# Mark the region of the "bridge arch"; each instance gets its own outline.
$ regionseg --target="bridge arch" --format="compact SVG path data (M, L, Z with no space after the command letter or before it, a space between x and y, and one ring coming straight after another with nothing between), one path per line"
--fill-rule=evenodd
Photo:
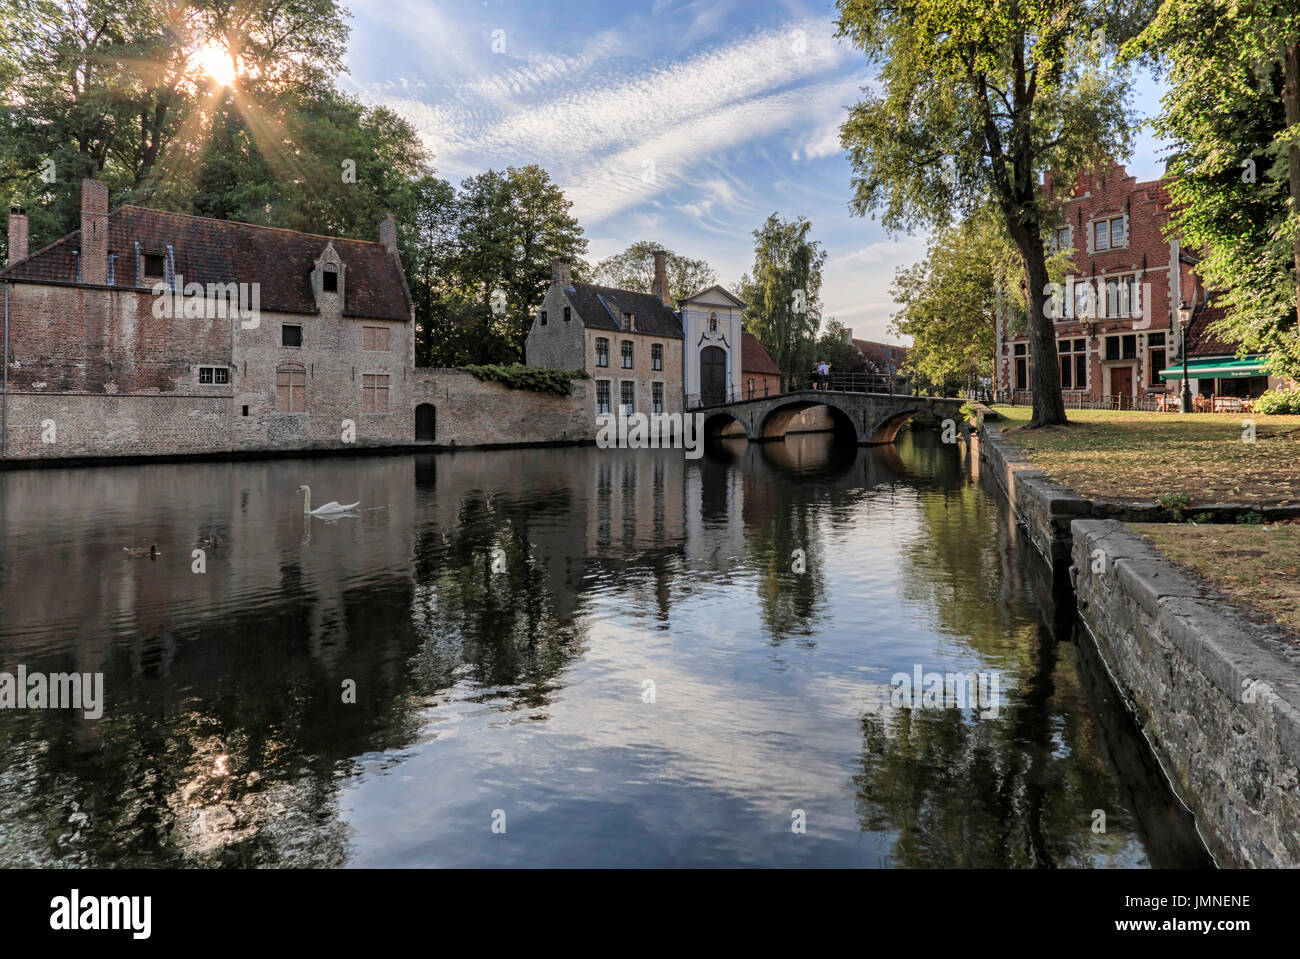
M782 438L795 416L808 409L822 405L828 410L836 434L860 445L880 445L892 443L905 423L918 413L928 412L942 419L951 418L959 424L964 420L960 412L963 400L954 398L830 391L799 390L795 392L712 405L703 409L706 436L731 435L744 436L751 441L765 442Z
M797 416L809 410L820 407L826 409L831 420L833 432L838 436L843 436L856 442L858 438L858 430L850 413L839 407L836 403L796 396L787 402L772 404L758 421L757 439L764 442L782 439L787 433L790 425Z

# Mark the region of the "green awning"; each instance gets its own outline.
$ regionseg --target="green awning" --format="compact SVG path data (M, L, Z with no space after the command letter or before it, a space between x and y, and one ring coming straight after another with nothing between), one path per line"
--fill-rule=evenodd
M1244 359L1206 359L1190 361L1187 366L1187 375L1189 379L1221 378L1240 378L1266 375L1264 367L1265 360L1262 356ZM1183 368L1181 364L1162 370L1159 374L1160 378L1166 380L1183 378Z

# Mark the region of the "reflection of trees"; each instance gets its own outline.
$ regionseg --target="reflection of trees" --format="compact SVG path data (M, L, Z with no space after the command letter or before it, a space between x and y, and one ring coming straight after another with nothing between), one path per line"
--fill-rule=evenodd
M539 706L548 702L556 675L582 652L580 627L563 623L554 611L547 571L533 551L527 503L497 504L478 494L461 502L457 525L445 544L431 535L425 539L416 566L420 582L419 625L422 641L421 668L426 678L441 688L453 684L456 671L466 667L475 683L494 688L520 706Z
M1132 832L1119 794L1092 733L1070 663L1059 663L1051 636L1044 629L1031 671L1019 678L1015 697L1003 696L1001 714L987 719L959 709L890 709L864 715L862 770L854 779L858 792L858 810L863 829L893 835L892 864L907 867L1079 867L1119 859ZM1106 809L1110 821L1106 835L1091 832L1091 810Z

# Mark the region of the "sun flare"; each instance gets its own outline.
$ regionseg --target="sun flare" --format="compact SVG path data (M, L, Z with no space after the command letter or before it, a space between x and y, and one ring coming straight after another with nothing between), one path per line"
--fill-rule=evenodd
M195 49L190 55L190 62L194 68L204 74L217 86L226 87L233 86L237 75L235 65L229 52L219 44L210 42Z

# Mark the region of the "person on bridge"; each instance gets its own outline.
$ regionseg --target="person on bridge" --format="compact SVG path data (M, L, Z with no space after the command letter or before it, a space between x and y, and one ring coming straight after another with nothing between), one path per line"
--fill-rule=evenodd
M828 389L830 368L830 364L822 360L817 366L818 380L817 388L824 391Z

